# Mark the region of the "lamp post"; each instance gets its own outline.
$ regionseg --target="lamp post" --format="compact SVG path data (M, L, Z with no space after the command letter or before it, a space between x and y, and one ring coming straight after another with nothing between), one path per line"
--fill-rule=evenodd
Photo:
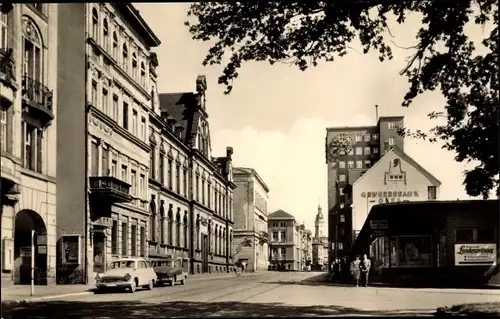
M36 232L37 231L33 230L31 232L31 296L34 296L34 291L35 273L35 240Z

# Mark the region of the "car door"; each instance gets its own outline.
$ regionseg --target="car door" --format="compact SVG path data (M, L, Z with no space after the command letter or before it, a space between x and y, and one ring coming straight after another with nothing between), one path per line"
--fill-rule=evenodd
M148 269L146 261L141 261L143 260L139 261L138 260L140 276L141 285L143 285L148 284L151 279L149 277L148 273Z

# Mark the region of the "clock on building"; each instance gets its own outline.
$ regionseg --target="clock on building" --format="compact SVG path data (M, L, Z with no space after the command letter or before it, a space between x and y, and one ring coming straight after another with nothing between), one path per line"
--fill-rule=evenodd
M342 153L347 154L352 150L352 140L349 135L344 133L340 133L333 137L333 138L327 146L327 161L332 162L336 160L338 156Z

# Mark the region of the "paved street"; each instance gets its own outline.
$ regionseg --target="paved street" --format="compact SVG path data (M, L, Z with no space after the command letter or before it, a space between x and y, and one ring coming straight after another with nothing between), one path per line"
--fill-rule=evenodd
M151 291L138 291L134 294L126 293L94 294L35 303L3 304L2 318L140 318L199 317L326 316L345 315L429 315L439 307L468 302L485 302L500 301L500 290L464 290L381 288L370 287L362 288L334 285L320 281L325 277L318 273L288 273L267 272L256 276L229 277L218 279L187 282L186 286L164 287L156 288Z

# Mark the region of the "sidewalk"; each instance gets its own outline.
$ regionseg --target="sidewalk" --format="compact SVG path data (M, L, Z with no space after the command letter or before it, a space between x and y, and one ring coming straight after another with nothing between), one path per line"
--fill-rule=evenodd
M95 285L92 283L88 285L59 285L39 286L35 286L34 291L34 296L31 296L31 286L27 285L11 285L6 287L2 287L1 292L1 299L3 304L5 302L12 303L33 302L49 300L73 296L79 296L90 295L94 293ZM188 281L200 281L220 279L235 277L237 276L233 273L226 273L222 274L212 274L190 275L188 277ZM244 273L240 276L242 277L252 276L262 274L262 272L255 273Z

